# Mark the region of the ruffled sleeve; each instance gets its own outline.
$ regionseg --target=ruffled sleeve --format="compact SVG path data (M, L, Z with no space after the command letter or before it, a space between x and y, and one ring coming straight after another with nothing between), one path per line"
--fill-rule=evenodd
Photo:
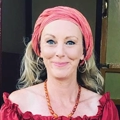
M110 94L108 93L104 94L104 97L101 98L100 101L101 107L104 107L102 108L103 110L103 114L102 112L103 116L102 114L102 120L119 120L119 117L117 109L114 103L110 98Z
M53 120L53 117L51 116L45 116L37 115L33 115L31 112L27 111L24 113L21 112L17 104L11 102L8 98L9 94L8 93L4 93L3 95L4 103L1 108L0 111L0 120ZM71 118L71 120L120 120L119 118L117 109L113 102L110 98L110 97L109 93L105 93L100 100L99 99L100 105L98 107L98 111L96 115L92 116L89 116L85 115L82 117L78 116L74 118ZM68 120L70 119L64 116L60 116L58 120Z
M19 109L18 110L18 105L14 103L10 103L12 102L8 99L9 94L8 93L4 93L3 96L4 103L1 108L0 111L0 120L20 120L21 119L21 115Z

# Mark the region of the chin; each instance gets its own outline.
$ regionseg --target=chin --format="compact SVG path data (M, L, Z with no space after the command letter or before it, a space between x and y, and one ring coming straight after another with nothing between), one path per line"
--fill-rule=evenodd
M56 80L58 80L62 81L66 79L68 77L62 76L63 77L57 76L55 76Z
M64 79L70 76L70 75L67 74L69 73L65 74L65 72L59 73L61 72L57 73L55 71L54 76L55 78L60 79Z

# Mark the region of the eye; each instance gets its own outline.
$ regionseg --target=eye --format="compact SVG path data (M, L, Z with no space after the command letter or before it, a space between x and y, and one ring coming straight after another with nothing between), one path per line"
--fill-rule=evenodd
M71 41L67 41L66 44L69 45L74 45L75 43L76 42L69 40Z
M55 44L55 41L51 39L46 42L49 44Z

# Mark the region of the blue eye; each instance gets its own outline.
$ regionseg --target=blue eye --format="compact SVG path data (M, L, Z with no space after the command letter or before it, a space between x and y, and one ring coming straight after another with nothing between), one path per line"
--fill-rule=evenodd
M50 44L55 44L55 41L51 39L52 40L48 40L47 43Z
M72 41L67 41L66 44L69 45L74 45L76 43Z

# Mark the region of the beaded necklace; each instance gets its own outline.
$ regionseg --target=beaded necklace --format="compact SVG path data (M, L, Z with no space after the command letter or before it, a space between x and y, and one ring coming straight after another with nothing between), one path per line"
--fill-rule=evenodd
M50 101L50 100L47 87L47 81L44 82L44 87L46 99L48 107L48 108L51 114L55 119L59 117L58 116L54 111L52 108ZM67 117L69 118L72 117L72 116L75 112L77 108L79 101L81 91L81 87L79 86L78 92L75 104L71 112Z

